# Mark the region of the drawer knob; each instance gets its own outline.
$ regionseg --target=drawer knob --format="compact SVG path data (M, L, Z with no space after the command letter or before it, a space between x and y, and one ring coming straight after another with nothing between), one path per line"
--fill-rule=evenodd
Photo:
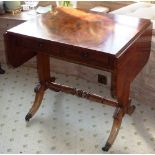
M81 52L81 57L84 58L88 58L89 54L88 56L88 52L83 52L82 54Z

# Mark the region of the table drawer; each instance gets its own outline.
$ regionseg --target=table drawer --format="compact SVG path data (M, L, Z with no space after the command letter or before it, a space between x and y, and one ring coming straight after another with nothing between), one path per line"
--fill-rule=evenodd
M72 46L62 44L54 42L52 44L50 41L38 40L34 38L30 38L30 36L28 40L26 36L21 39L22 38L16 38L16 43L18 46L22 46L23 48L27 48L33 50L37 52L44 52L48 54L53 57L57 57L55 58L66 60L70 62L81 64L89 66L100 67L105 67L109 66L109 57L101 52L93 51L88 50L83 48Z
M16 36L15 43L16 45L20 47L22 47L26 49L30 49L36 52L45 52L50 55L54 56L58 56L60 55L59 44L55 43L53 44L52 45L50 41L45 41L47 42L40 40L35 39L37 38L32 38L25 36L21 36L23 37L18 36L17 38Z
M104 67L109 65L109 60L108 56L104 55L103 54L103 53L95 51L88 50L83 48L80 48L72 46L70 47L65 48L59 47L61 52L60 53L60 57L61 57L68 60L69 61L76 63L78 63L93 66Z

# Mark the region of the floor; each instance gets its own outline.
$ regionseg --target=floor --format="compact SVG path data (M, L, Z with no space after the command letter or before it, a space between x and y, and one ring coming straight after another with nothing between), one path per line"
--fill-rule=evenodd
M10 69L5 67L6 71L6 74L0 76L0 153L50 153L91 153L155 153L155 106L153 103L149 105L145 105L145 103L139 103L135 99L131 102L137 106L136 110L132 116L126 115L123 121L121 129L115 142L109 152L104 152L100 149L105 143L108 137L112 123L112 115L114 111L114 108L109 106L103 105L63 93L58 93L48 90L45 95L43 102L39 110L30 122L26 123L24 119L34 99L35 94L33 90L37 80L36 70L32 68L22 67L15 69ZM54 73L58 82L63 83L90 91L105 96L109 96L108 87L98 84L91 83L88 81L75 77L62 74Z

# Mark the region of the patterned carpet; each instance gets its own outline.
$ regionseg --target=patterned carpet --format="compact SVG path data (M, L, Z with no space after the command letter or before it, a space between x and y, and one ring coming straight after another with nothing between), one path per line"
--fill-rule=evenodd
M61 153L102 153L155 153L155 106L153 103L149 105L145 105L145 103L138 103L135 99L131 102L137 106L136 110L132 116L126 115L123 121L121 129L115 142L109 152L104 152L100 149L105 143L109 135L112 123L112 116L114 111L113 107L100 104L83 99L70 95L62 93L58 93L48 90L47 90L40 109L29 123L25 122L24 118L32 104L35 94L33 90L37 80L36 70L31 68L23 67L16 69L6 69L6 74L0 76L0 153ZM109 88L100 84L95 84L79 78L62 74L54 73L58 82L66 84L105 96L108 96L109 92L108 93Z

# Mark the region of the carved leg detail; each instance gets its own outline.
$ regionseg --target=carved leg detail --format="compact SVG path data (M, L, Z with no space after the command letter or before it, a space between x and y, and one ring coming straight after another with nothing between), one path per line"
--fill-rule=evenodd
M123 116L124 116L124 113L122 109L121 108L117 108L115 111L113 118L114 117L113 125L108 139L105 145L102 149L104 151L108 151L114 142L116 138L120 128Z
M29 121L37 111L40 106L44 95L45 89L46 89L44 85L41 85L37 92L36 93L35 100L31 108L25 118L26 121Z

